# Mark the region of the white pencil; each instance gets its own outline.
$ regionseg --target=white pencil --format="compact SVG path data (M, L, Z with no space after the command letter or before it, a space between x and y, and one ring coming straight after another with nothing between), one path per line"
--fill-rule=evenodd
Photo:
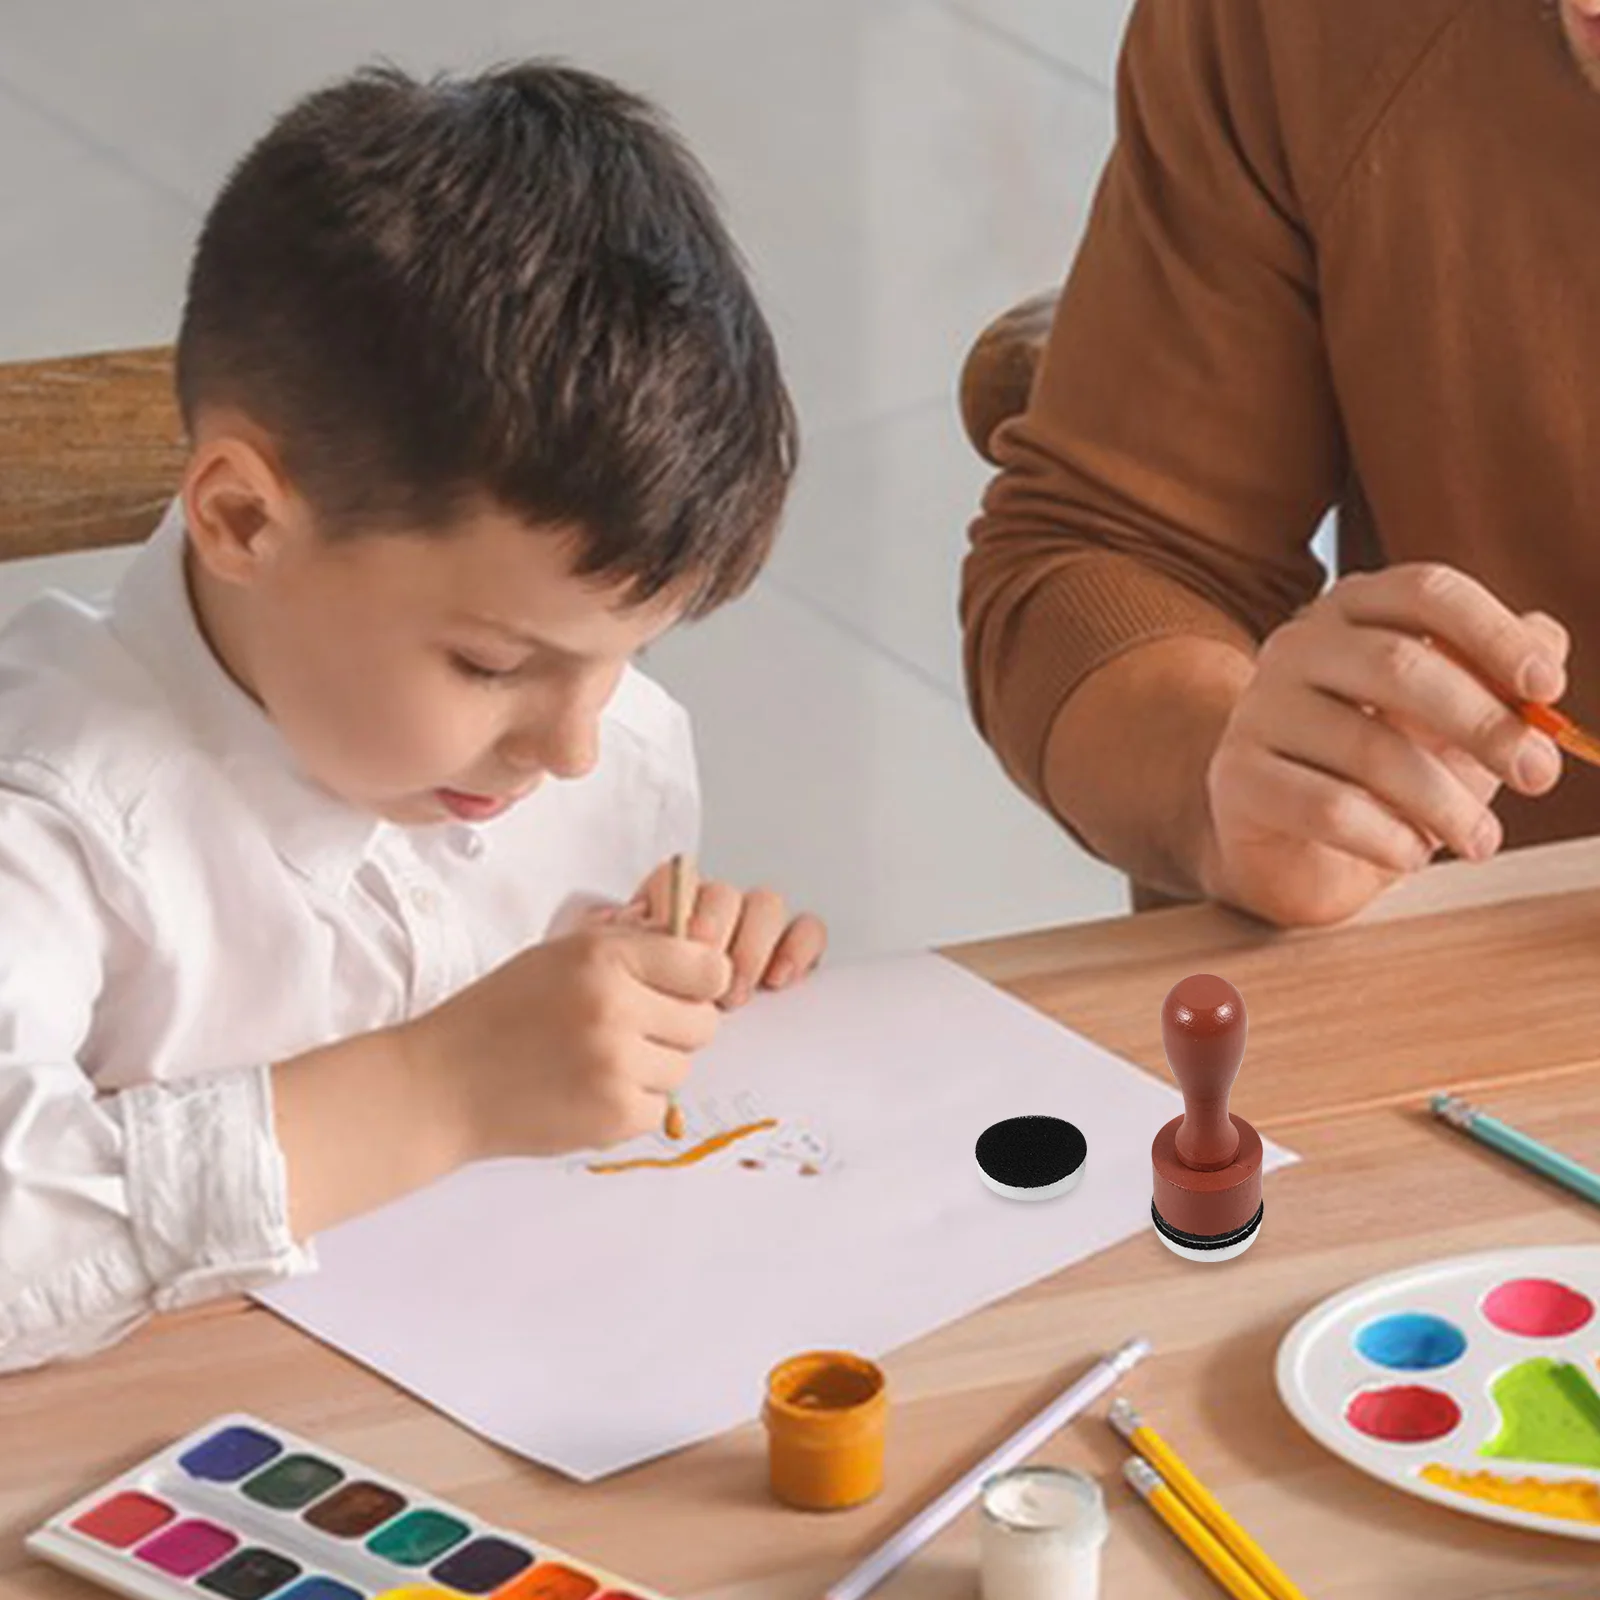
M1050 1405L903 1526L840 1581L827 1590L824 1600L860 1600L975 1501L986 1479L1020 1464L1062 1427L1120 1381L1152 1349L1147 1339L1135 1338L1089 1370Z

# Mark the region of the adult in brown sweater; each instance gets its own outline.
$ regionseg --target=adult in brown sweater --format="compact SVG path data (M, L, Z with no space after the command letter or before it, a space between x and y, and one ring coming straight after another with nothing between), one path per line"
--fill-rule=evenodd
M1156 890L1222 899L1284 924L1334 922L1443 850L1479 860L1510 844L1598 831L1600 783L1504 708L1484 682L1600 719L1600 0L1139 0L1118 74L1119 135L1026 412L995 440L1002 467L974 530L962 594L969 684L978 723L1014 778L1098 852ZM1326 591L1310 540L1327 510L1339 510L1342 577Z

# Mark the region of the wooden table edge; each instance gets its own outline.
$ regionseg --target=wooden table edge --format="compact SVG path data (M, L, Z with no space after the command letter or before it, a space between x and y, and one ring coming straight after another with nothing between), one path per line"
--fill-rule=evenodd
M1358 916L1333 928L1282 930L1220 905L1207 903L1112 917L943 946L939 953L999 986L1044 973L1069 974L1185 950L1219 950L1313 941L1328 933L1600 888L1600 839L1581 839L1507 852L1486 863L1444 862L1395 887Z

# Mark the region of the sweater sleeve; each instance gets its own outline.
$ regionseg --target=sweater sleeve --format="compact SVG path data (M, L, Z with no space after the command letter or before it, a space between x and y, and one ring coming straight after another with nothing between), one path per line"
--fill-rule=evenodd
M1118 74L1118 138L1057 313L1027 411L996 437L1000 468L974 527L963 576L962 611L968 689L977 723L1015 781L1043 804L1043 755L1057 713L1086 677L1130 648L1174 634L1217 638L1246 650L1318 593L1323 576L1310 542L1344 479L1344 445L1322 342L1313 245L1302 218L1275 110L1271 53L1261 9L1272 0L1138 0Z

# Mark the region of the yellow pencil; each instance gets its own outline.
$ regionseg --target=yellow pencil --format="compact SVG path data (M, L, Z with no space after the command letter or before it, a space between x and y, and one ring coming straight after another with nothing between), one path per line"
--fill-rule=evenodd
M674 938L683 938L687 936L690 915L695 896L694 870L692 862L681 853L671 859L669 886L669 930ZM664 1132L667 1138L676 1141L685 1135L685 1119L674 1095L669 1094L664 1120Z
M1302 1592L1265 1553L1251 1536L1227 1513L1170 1446L1155 1430L1145 1423L1128 1400L1119 1398L1111 1408L1109 1419L1113 1428L1154 1468L1169 1487L1258 1583L1270 1600L1306 1600Z
M1134 1456L1124 1464L1124 1475L1142 1499L1227 1593L1239 1600L1271 1600L1267 1592L1206 1527L1145 1461Z

